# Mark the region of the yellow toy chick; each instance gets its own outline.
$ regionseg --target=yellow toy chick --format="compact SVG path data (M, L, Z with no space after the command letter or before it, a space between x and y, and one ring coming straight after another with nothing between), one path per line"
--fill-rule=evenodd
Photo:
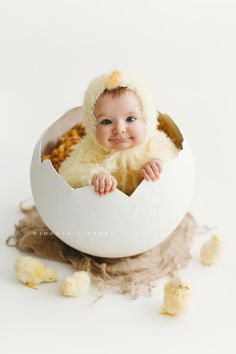
M200 257L202 265L206 266L210 266L216 263L220 258L220 257L222 254L223 249L221 237L218 235L212 235L212 237L202 245L200 253Z
M45 267L43 263L37 259L27 256L26 256L17 260L15 264L15 271L17 278L29 287L36 289L36 285L41 283L42 282L52 282L57 281L57 276L54 270Z
M65 296L72 297L76 297L86 293L89 289L91 282L89 274L85 271L78 271L67 277L63 282L60 289L61 294Z
M182 278L180 277L176 277L167 282L164 289L164 291L163 310L163 311L159 313L167 315L174 316L175 316L184 312L187 308L189 304L190 292L190 288L186 281Z

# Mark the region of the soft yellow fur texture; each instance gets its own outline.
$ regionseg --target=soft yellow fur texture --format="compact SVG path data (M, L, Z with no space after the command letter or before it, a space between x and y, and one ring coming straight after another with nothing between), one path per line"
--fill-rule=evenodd
M117 188L129 196L143 179L140 172L141 166L152 158L159 158L164 162L176 157L179 151L165 133L157 130L149 141L149 142L123 150L109 150L96 144L95 141L85 136L80 144L76 146L70 156L63 162L59 171L60 175L74 188L90 185L91 181L93 175L99 172L104 171L110 172L117 180L118 184Z

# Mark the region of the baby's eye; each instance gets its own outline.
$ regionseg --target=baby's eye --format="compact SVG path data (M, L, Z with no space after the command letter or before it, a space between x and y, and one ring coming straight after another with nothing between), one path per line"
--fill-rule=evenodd
M105 119L101 121L101 124L104 125L108 125L112 123L112 121L108 119Z
M134 117L131 116L127 117L126 121L130 123L131 122L133 122L137 119Z

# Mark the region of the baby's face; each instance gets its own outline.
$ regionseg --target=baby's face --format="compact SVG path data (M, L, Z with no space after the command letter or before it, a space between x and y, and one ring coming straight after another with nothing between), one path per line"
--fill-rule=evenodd
M119 149L125 149L142 143L145 138L145 124L142 111L141 104L136 94L128 89L122 92L120 96L114 97L110 94L105 94L99 97L96 103L95 110L96 121L97 121L96 137L99 143L104 146L107 147Z

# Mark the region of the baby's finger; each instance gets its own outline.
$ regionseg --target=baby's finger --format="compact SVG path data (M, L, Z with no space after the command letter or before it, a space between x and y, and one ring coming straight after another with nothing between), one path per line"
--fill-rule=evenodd
M112 192L116 189L117 185L117 181L114 179L112 181L112 185L110 191L111 192Z
M147 173L145 169L143 169L141 170L142 176L143 176L145 180L150 181L152 180Z
M156 161L152 161L150 162L152 170L156 178L159 178L159 175L160 171L158 165L154 162Z
M158 167L159 171L160 174L163 170L163 164L161 160L160 159L157 159L153 160Z
M154 173L150 164L148 164L145 166L145 170L147 174L148 174L151 179L155 179L156 178Z
M100 195L103 195L105 190L105 178L103 177L99 179L99 188L98 193L100 193Z
M105 182L105 194L108 194L112 186L112 180L110 177L106 179Z

